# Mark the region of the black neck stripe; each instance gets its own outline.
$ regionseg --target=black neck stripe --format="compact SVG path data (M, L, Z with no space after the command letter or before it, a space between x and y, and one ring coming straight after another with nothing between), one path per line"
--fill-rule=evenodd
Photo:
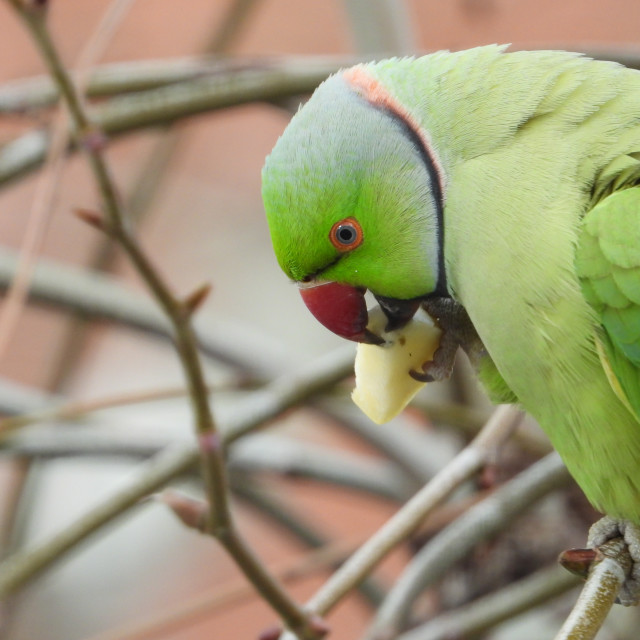
M405 135L417 151L429 176L432 196L436 211L438 250L438 276L433 296L448 297L444 256L444 199L442 191L442 182L439 170L433 158L432 151L424 142L422 138L412 125L400 114L385 106L380 106L370 103L373 106L379 109L398 124Z

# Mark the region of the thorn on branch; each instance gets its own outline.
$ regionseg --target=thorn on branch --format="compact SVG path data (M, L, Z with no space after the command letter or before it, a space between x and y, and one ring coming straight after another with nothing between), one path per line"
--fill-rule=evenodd
M157 500L167 506L181 521L186 526L202 533L206 532L206 526L208 519L209 508L207 502L189 497L182 493L174 490L169 489L156 496Z
M103 217L99 212L93 210L82 208L76 208L73 212L79 219L100 231L109 234L110 230Z
M190 316L196 312L208 297L212 289L212 285L209 283L204 283L187 296L183 301L183 305L188 315Z
M602 554L598 550L589 548L573 548L562 552L558 557L558 561L562 567L571 573L583 579L587 579L590 568L594 561L601 558Z
M258 640L278 640L281 636L282 632L284 631L282 627L278 626L274 626L268 628L261 632L259 636L258 635Z

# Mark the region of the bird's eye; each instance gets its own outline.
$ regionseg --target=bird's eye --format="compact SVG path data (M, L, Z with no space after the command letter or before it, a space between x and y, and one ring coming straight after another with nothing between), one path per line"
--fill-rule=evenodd
M354 249L362 243L363 239L362 229L355 218L349 217L334 224L331 229L329 236L330 241L337 250L342 252Z

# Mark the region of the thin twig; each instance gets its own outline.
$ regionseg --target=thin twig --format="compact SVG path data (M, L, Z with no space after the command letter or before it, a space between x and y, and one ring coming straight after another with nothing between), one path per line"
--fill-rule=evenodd
M557 565L553 565L468 604L440 615L432 620L398 636L396 640L449 640L453 638L462 638L475 637L499 624L564 593L579 584L579 579Z
M175 447L160 454L138 469L133 476L128 478L119 489L60 531L43 540L16 553L0 564L0 600L5 598L41 572L62 558L64 553L74 548L94 532L112 521L137 504L144 497L159 490L168 482L194 467L198 460L198 453L193 447ZM353 364L353 349L349 348L328 354L269 384L259 391L253 392L225 419L221 420L223 440L227 444L277 416L292 406L336 383L352 372Z
M78 136L95 177L101 197L105 216L104 222L85 212L84 218L106 232L120 245L171 322L174 330L175 346L191 393L190 397L201 456L201 469L210 506L209 529L232 557L237 565L289 628L303 639L314 640L324 635L315 619L292 599L277 580L268 572L241 535L235 524L229 503L228 483L220 436L210 409L204 377L198 354L196 337L191 325L191 310L189 305L175 296L129 231L110 168L103 154L102 135L91 120L82 103L70 77L63 65L47 28L45 14L40 8L28 7L19 0L8 0L25 24L40 52L68 108Z
M366 577L385 556L416 529L424 518L459 485L478 471L495 453L512 432L514 427L521 418L521 413L512 407L504 405L498 408L479 435L421 490L410 500L355 553L345 563L319 590L307 603L307 608L321 615L325 615L329 611L350 591ZM284 638L290 639L291 634L285 634Z
M93 120L98 128L111 138L144 128L162 126L202 113L259 101L272 102L309 93L326 77L354 59L318 58L303 61L296 59L229 71L225 73L197 77L179 84L161 87L115 98L102 105L97 106L92 110ZM43 160L50 142L48 131L32 131L0 147L0 185L25 175L39 167Z
M25 305L30 281L35 267L36 257L44 240L51 214L58 192L65 160L65 151L68 145L70 134L67 113L61 110L53 126L52 141L47 154L45 171L40 176L27 220L26 230L21 247L19 265L15 277L6 295L0 316L0 360L14 332ZM77 91L81 95L84 91L92 67L105 50L117 27L134 0L114 0L109 6L97 29L80 54L76 65Z
M138 172L131 182L132 187L125 199L125 209L128 213L128 219L131 225L138 228L144 216L149 213L152 202L170 167L176 149L183 138L181 134L184 130L177 122L160 130ZM66 333L61 339L55 378L55 388L64 384L67 377L73 371L82 350L86 330L90 326L86 317L75 317L67 324ZM217 17L212 40L203 53L210 54L222 54L224 48L233 42L235 36L251 12L251 7L255 5L255 0L235 0L229 8L225 16L220 23ZM94 249L88 266L93 270L104 271L111 264L117 252L117 247L104 236Z
M367 636L369 640L395 637L403 628L417 596L442 577L446 570L463 557L477 544L495 535L544 495L568 482L570 477L559 456L554 452L539 461L497 490L484 501L471 508L453 523L439 533L420 551L395 584L379 611Z

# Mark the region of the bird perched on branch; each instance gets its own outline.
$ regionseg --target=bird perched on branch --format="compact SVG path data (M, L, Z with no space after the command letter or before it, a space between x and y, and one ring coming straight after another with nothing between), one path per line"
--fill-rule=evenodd
M393 59L343 70L326 80L296 115L268 157L263 172L263 197L276 257L285 273L299 284L303 299L320 322L344 338L370 344L393 360L402 350L397 332L411 326L418 308L426 309L440 331L435 353L400 374L408 380L429 381L448 377L459 345L467 352L492 400L519 403L538 420L592 505L609 516L591 532L592 545L623 534L635 559L634 572L620 596L625 604L638 602L640 497L640 72L562 51L506 52L504 47L488 46L455 53L441 52L419 58ZM364 298L366 289L375 296L384 315L383 327L370 325Z

